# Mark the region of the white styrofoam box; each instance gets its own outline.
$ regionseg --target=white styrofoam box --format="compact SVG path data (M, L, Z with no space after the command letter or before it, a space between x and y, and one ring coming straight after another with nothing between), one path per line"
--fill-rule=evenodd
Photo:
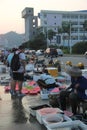
M51 91L46 90L48 89L44 89L40 91L41 99L48 99L49 97L48 96L50 92Z
M71 128L70 127L58 128L49 128L48 126L47 130L71 130Z
M36 110L38 110L44 108L49 107L51 106L47 104L44 104L36 106L32 106L28 107L30 108L30 114L34 116L36 116Z
M47 130L69 130L70 129L71 130L71 128L74 128L79 126L79 128L80 126L82 130L87 130L87 125L86 125L82 122L79 120L73 120L75 121L70 121L62 123L62 126L60 123L55 126L46 126Z
M54 114L50 112L45 114L46 115L41 115L39 110L37 110L36 113L36 118L40 124L43 124L43 117L44 119L47 115L51 115ZM55 110L54 111L56 110L56 114L57 112L61 112L63 111L58 108L55 108L49 107Z
M54 126L54 127L58 124L63 125L64 121L67 122L68 121L72 121L71 118L70 118L67 116L63 114L57 113L59 114L56 114L48 115L41 120L43 120L43 124L46 126L50 126L48 127ZM60 123L59 121L60 119ZM47 121L48 120L50 121Z

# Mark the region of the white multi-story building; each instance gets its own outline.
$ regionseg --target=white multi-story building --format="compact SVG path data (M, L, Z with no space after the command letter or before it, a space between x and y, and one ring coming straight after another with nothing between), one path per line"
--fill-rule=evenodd
M58 27L61 27L62 26L62 22L68 22L69 24L69 21L71 26L70 29L70 41L69 41L71 46L78 42L82 41L83 40L87 41L87 31L85 31L85 36L84 33L83 24L86 19L87 21L87 10L85 11L55 11L45 10L41 10L39 14L40 22L40 26L43 27L43 31L45 30L49 30L51 29L57 33L58 33ZM59 41L60 45L64 45L67 46L68 44L68 40L67 36L68 38L67 34L63 34L65 33L59 35ZM56 36L55 38L55 43L56 41ZM64 37L64 36L66 36L65 40Z
M76 43L84 40L87 41L87 31L84 31L83 24L85 20L86 22L87 18L87 10L81 11L57 11L45 10L41 10L38 16L34 16L34 10L35 9L26 7L22 12L22 18L26 19L25 20L25 42L31 40L35 36L37 28L38 28L38 18L39 16L40 22L40 27L42 27L43 31L44 32L45 32L51 29L56 32L56 36L54 38L52 42L52 43L56 44L54 43L61 45L68 46L69 43L71 47L72 46ZM63 33L59 34L58 29L58 27L62 27L62 23L65 22L71 23L70 24L70 38L67 33ZM68 40L69 39L71 40Z
M26 19L25 20L25 36L24 41L26 42L30 40L35 36L36 30L38 26L38 17L36 16L34 16L34 10L35 9L26 7L22 12L22 18Z

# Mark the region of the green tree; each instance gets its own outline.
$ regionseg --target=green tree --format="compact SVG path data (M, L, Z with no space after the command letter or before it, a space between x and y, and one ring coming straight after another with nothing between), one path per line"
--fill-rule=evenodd
M41 49L45 49L46 47L46 40L45 36L42 32L40 33L39 34L35 36L35 38L30 41L27 42L22 44L24 47L24 48L28 48L36 50Z
M80 42L76 43L74 46L73 44L72 50L74 54L84 54L87 50L87 42Z
M53 35L54 37L56 33L51 29L49 31L48 29L47 36L50 41L50 44L52 39L53 39Z

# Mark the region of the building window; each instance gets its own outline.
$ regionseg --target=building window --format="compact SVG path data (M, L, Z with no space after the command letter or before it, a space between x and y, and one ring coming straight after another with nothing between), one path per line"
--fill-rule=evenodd
M64 14L61 16L64 18L66 18L66 15Z
M80 19L86 19L87 17L87 15L80 15Z
M77 33L78 32L78 28L74 28L73 26L72 31L72 33Z
M79 28L79 33L83 33L84 31L84 29L83 28Z
M74 40L78 40L78 36L71 36L71 39Z
M33 35L35 35L35 32L33 32Z
M80 36L79 39L82 40L84 39L84 36Z
M33 24L33 28L35 28L35 24Z
M80 22L80 25L83 25L84 22Z
M43 14L43 17L46 18L47 16L47 14Z
M47 25L47 21L44 21L44 24Z
M63 14L62 17L66 19L70 19L70 15L68 14Z
M33 19L33 23L35 23L35 19Z
M70 17L71 16L67 14L66 18L67 17L68 20Z
M78 21L73 21L72 24L74 25L78 25Z
M78 17L78 15L76 15L72 14L71 17L73 19L77 19Z

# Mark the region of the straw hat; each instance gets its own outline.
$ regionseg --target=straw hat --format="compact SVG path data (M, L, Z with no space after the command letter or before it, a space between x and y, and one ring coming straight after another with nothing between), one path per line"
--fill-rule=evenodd
M82 76L82 71L80 70L81 69L76 66L74 66L70 68L67 70L67 73L71 76L75 77L79 77Z

